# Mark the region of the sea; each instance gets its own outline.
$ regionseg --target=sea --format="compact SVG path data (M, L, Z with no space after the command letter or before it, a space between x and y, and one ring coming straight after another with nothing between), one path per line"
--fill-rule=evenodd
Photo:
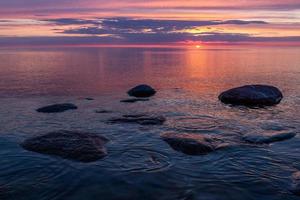
M219 150L203 155L188 155L174 149L161 138L162 134L172 132L179 134L212 134L224 137L228 135L242 137L247 134L275 134L285 132L300 134L300 47L245 46L187 47L46 47L0 48L0 200L7 200L162 200L293 200L300 199L290 191L292 182L291 175L300 169L300 135L284 141L263 145L239 145ZM108 155L104 158L88 164L55 156L42 154L25 150L19 145L26 139L59 130L90 132L104 136L111 141L106 145ZM281 90L284 97L279 105L269 107L259 108L225 105L218 100L218 95L224 90L250 84L263 84L275 86ZM145 126L133 123L107 123L111 118L145 113L151 115L164 116L167 121L162 125ZM147 101L126 104L119 101L129 98L126 91L138 84L148 84L158 92ZM78 106L77 110L49 114L36 112L36 108L59 103L72 103ZM109 112L96 112L100 110Z

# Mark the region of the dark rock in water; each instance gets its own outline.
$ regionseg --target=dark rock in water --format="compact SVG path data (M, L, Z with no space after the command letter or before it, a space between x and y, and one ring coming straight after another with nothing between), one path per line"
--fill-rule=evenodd
M67 103L63 104L56 104L40 108L36 110L37 112L50 113L55 113L62 112L73 109L77 109L78 107L73 104Z
M123 117L128 118L138 118L148 116L145 114L125 114L127 115L123 115Z
M156 91L150 86L146 85L141 85L137 86L133 88L127 92L129 96L139 97L142 98L149 97L155 95Z
M185 133L181 134L175 133L166 133L161 135L162 139L170 145L174 150L182 152L189 155L201 155L209 153L216 150L230 146L230 144L223 141L222 139L215 136L199 134L193 134Z
M300 196L300 171L293 173L292 177L291 180L292 178L292 182L291 186L290 191L296 195Z
M223 102L223 103L235 105L256 106L260 107L265 106L271 106L277 104L282 100L283 96L279 89L275 87L266 85L248 85L240 87L231 89L224 92L219 95L219 100Z
M126 103L133 103L141 101L148 101L151 99L144 98L146 99L142 98L135 98L131 99L128 99L122 100L119 102Z
M52 132L45 135L35 137L25 140L21 145L24 149L35 152L51 155L56 155L66 159L69 159L84 162L92 162L102 158L106 156L107 154L105 146L104 145L109 141L104 137L96 134L83 132L71 131L59 131L55 132Z
M162 125L166 120L166 118L162 116L157 116L149 115L151 116L143 115L124 115L123 117L117 118L113 118L108 121L108 123L136 123L142 125Z
M85 98L85 100L91 101L95 99L93 98L87 97L89 98Z
M107 114L105 113L110 113L114 112L110 110L106 110L102 109L104 110L97 110L94 112L98 113Z
M257 144L270 144L270 143L282 141L290 139L296 136L296 133L292 132L281 132L279 133L274 133L256 134L248 134L243 137L243 140L250 143Z

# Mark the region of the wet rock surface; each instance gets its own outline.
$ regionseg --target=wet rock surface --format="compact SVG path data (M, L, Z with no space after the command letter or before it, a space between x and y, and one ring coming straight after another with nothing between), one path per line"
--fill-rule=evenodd
M296 195L300 196L300 171L296 171L298 172L293 173L291 179L292 182L291 185L290 191Z
M101 109L97 109L99 110L95 110L95 113L104 114L113 113L113 111L109 110Z
M138 118L147 116L147 114L126 114L124 115L123 116L123 117L128 118Z
M68 110L71 110L79 108L75 105L70 103L66 103L64 104L55 104L43 107L40 108L36 110L37 112L46 113L57 113L64 112Z
M105 137L92 133L73 131L65 131L61 130L63 131L51 132L44 135L31 138L26 140L20 144L24 149L35 152L43 154L54 155L59 156L63 158L83 162L92 162L102 158L106 156L107 152L105 146L108 141Z
M274 105L279 104L283 97L281 91L277 88L273 86L263 85L247 85L240 87L231 89L224 92L219 95L219 100L223 102L223 103L235 105L256 106L261 107L266 106L270 106Z
M148 101L151 99L145 98L134 98L130 99L125 99L120 101L120 102L125 103L130 103L141 102Z
M274 142L278 142L290 139L296 136L296 133L292 132L282 132L276 133L277 132L273 133L255 134L246 134L243 138L244 141L249 143L256 144L269 144Z
M233 135L226 134L226 135L194 133L184 133L168 132L161 135L161 138L171 146L174 150L182 152L189 155L201 155L209 153L220 149L239 146L240 147L246 146L255 148L260 146L290 139L296 136L296 133L292 132L285 132L262 134L247 134L243 136L233 134Z
M123 115L122 117L116 118L112 118L108 120L108 123L113 123L111 124L118 123L134 123L142 125L163 125L166 120L166 118L162 116L151 115L141 114L138 114L134 115Z
M143 85L139 85L131 89L127 92L129 96L132 96L142 98L150 97L156 94L156 92L152 87L148 85L142 84Z
M86 98L85 99L85 100L90 101L94 100L94 98L88 97Z
M214 135L213 137L212 135L196 134L187 133L181 134L175 133L169 132L171 133L165 133L161 135L161 138L171 146L174 150L182 152L189 155L203 155L217 150L223 148L230 146L231 146L231 144L226 142L219 137Z

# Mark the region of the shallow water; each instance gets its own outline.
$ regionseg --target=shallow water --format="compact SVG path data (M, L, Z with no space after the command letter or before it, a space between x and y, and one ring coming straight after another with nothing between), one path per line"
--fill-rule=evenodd
M249 146L237 146L200 156L189 156L174 150L160 138L160 134L170 131L181 133L214 134L231 137L241 137L246 134L289 131L298 133L300 121L300 48L265 48L233 47L216 49L86 48L77 48L0 50L0 157L0 199L29 200L130 199L185 199L225 200L230 199L299 199L289 191L291 173L300 170L300 159L299 136L282 142L257 147ZM102 160L87 164L67 160L54 156L44 155L23 150L19 145L25 138L61 129L91 131L105 136L111 140L107 146L109 155ZM283 91L285 98L278 106L261 109L250 109L243 107L233 107L224 105L218 101L217 96L221 91L233 87L253 83L269 84L277 86ZM166 116L167 122L162 126L144 126L133 124L109 124L105 122L112 117L119 117L125 114L139 114L146 113ZM148 83L157 89L158 93L150 101L131 104L121 103L120 100L127 98L126 90L140 83ZM35 109L49 104L70 102L76 104L80 109L57 114L36 113ZM103 109L113 111L112 113L98 113L94 111ZM93 97L94 101L86 101L85 97Z

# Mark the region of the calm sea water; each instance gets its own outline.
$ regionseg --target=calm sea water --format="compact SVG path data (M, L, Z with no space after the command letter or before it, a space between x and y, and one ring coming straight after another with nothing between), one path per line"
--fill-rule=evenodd
M205 200L264 199L268 200L285 199L300 199L289 191L291 173L300 170L300 140L299 136L289 140L259 147L235 147L218 151L202 156L190 156L173 150L160 138L160 134L169 131L184 133L211 134L243 134L285 130L299 132L300 116L300 48L273 48L233 47L235 48L193 49L109 48L6 49L0 49L0 199L25 200L67 200L120 199ZM94 163L85 164L23 150L19 145L24 139L60 129L96 132L105 136L112 141L107 145L109 156ZM285 97L279 106L262 109L252 109L226 106L218 101L217 96L221 91L237 86L254 83L275 85L283 91ZM164 116L168 119L165 125L148 127L132 124L107 124L106 120L112 117L146 112ZM148 83L159 91L149 102L140 102L133 104L119 103L121 99L127 98L126 91L139 83ZM35 112L36 108L50 104L66 102L75 103L80 109L58 114L43 114ZM98 109L106 109L114 112L105 114L94 113ZM95 101L86 101L85 97L93 97Z

